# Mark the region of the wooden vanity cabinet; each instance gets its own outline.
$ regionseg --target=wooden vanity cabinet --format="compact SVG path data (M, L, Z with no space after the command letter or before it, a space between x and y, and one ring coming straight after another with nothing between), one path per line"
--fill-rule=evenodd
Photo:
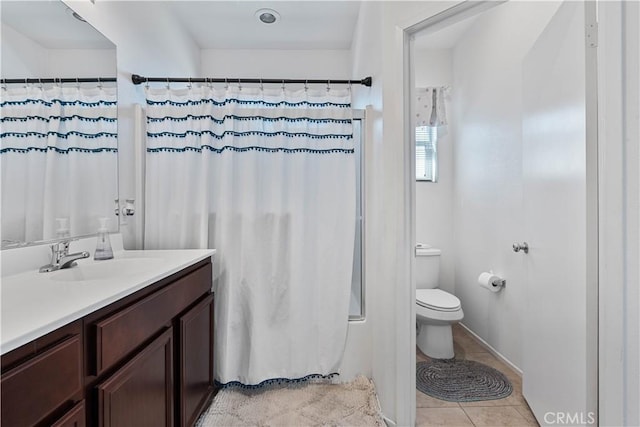
M38 339L2 356L1 399L1 422L2 427L53 425L59 427L107 426L192 426L213 394L213 296L211 292L212 268L210 259L206 259Z
M193 425L213 391L213 296L211 292L212 268L209 260L190 267L115 304L93 313L85 319L86 350L85 355L86 381L93 404L87 411L91 426L154 426ZM180 421L187 412L192 420L184 423ZM200 373L206 369L206 376Z
M82 366L82 332L81 321L77 321L35 340L2 356L1 361L2 375L0 379L1 407L1 423L3 427L41 425L51 425L67 415L68 411L83 399Z

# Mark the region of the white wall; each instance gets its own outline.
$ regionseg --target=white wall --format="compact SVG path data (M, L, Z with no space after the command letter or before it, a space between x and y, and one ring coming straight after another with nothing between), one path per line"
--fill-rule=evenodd
M445 99L445 105L448 120L447 133L438 139L438 178L437 182L416 181L416 241L420 243L427 243L442 250L440 272L439 288L455 294L454 269L453 208L453 147L455 143L454 133L455 129L455 116L451 111L450 94ZM416 88L447 86L451 86L453 82L453 58L451 49L434 49L416 48L412 53Z
M263 50L241 49L232 50L216 49L204 49L201 56L202 66L202 71L206 76L227 77L263 78L320 79L347 79L351 72L351 59L349 50Z
M48 67L52 76L61 77L115 77L117 70L116 48L112 49L52 49L48 51Z
M392 356L393 348L379 347L378 334L387 332L390 325L384 323L380 317L379 283L375 280L375 267L382 263L380 245L377 239L375 227L380 224L380 212L373 206L379 206L381 202L377 200L376 192L380 184L377 179L381 176L379 169L381 158L380 153L382 142L382 58L377 54L382 42L380 32L376 31L382 24L382 4L378 2L362 2L352 45L352 62L351 78L372 77L372 87L354 87L353 104L355 108L367 108L363 151L364 155L363 167L365 176L364 181L364 203L363 207L364 223L364 277L366 292L367 337L369 341L369 361L371 372L384 413L390 416L390 410L381 402L389 402L393 400L392 391L386 389L385 384L391 381L391 378L381 379L381 361Z
M359 107L370 104L373 109L368 116L370 131L367 140L365 163L366 176L365 217L366 252L365 257L367 289L369 295L368 316L372 330L372 371L383 413L391 423L404 426L415 423L415 293L409 272L412 257L411 214L404 208L411 195L407 184L411 182L410 157L405 155L404 122L404 94L402 88L402 39L398 37L401 29L412 23L416 23L452 6L457 2L395 2L363 2L352 46L353 76L373 75L373 88L357 90L353 103Z
M9 25L3 24L1 27L1 38L0 43L2 71L3 78L35 78L42 77L47 70L47 59L46 49L31 39L19 32Z

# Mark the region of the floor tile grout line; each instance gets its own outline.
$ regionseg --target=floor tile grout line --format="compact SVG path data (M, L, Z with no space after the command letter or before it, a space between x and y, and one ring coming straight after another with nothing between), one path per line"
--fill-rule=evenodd
M461 408L463 412L467 418L471 423L474 427L477 427L476 423L472 420L468 413L465 411L464 407L461 406Z

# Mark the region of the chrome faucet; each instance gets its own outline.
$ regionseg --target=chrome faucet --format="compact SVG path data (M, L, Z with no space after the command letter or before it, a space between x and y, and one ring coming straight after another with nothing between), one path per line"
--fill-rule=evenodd
M72 267L77 265L76 260L90 257L90 252L84 251L72 254L69 254L69 246L71 241L76 239L70 239L61 241L50 246L52 253L51 263L43 266L39 270L40 273L49 272Z

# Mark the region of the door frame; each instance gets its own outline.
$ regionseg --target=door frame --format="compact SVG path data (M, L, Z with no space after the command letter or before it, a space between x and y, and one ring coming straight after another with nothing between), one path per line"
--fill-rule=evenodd
M586 48L586 81L587 103L586 177L587 199L586 207L587 219L587 227L585 231L587 239L586 327L587 331L587 379L588 387L586 407L594 410L598 420L598 374L599 360L598 349L599 299L598 294L599 280L599 234L598 185L599 181L598 162L598 90L587 90L587 88L597 88L598 79L597 34L597 15L596 0L586 0L585 5L585 22L595 24L595 42ZM404 217L408 224L404 241L411 245L406 253L413 254L416 243L416 225L415 140L415 134L412 130L413 105L411 95L414 84L412 72L413 63L410 53L410 41L415 34L428 28L434 30L440 29L466 18L484 12L509 0L486 1L464 1L434 15L426 16L417 16L396 27L395 48L397 52L402 52L399 74L403 80L393 87L403 95L401 111L403 131L404 189L405 196ZM407 350L411 356L410 376L405 389L397 391L399 402L402 396L415 396L416 383L415 362L416 333L415 316L415 257L411 256L407 264L411 298L408 302L411 321L410 328L410 346ZM409 409L411 425L415 425L416 417L416 398L409 398ZM398 323L398 336L404 336L406 324Z

